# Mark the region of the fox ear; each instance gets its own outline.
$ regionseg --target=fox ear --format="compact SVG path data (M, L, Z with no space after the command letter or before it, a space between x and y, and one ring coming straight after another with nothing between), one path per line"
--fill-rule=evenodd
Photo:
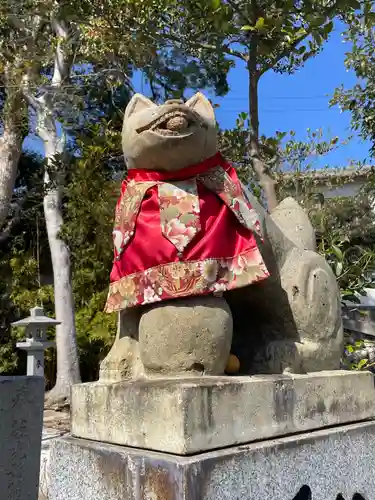
M214 110L209 100L200 92L198 92L188 100L185 104L196 112L201 116L207 120L215 123L215 115Z
M131 98L128 104L125 111L124 118L124 122L128 119L133 115L143 110L148 108L157 107L151 100L141 94L137 93Z

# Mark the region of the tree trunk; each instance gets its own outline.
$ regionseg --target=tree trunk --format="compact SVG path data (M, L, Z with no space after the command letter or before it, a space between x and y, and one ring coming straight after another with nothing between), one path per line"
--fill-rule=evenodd
M21 154L23 138L22 134L23 126L22 116L25 109L25 104L21 91L13 88L5 89L6 96L3 111L3 133L0 139L0 230L3 228L8 214L17 175L18 164ZM13 81L9 79L10 68L6 66L5 73L5 79L6 85L14 85Z
M54 111L54 92L58 93L69 80L73 59L72 45L75 41L71 38L70 27L63 19L53 18L51 24L56 36L55 57L51 88L42 95L37 97L31 93L29 83L24 89L24 93L29 103L35 109L37 120L36 133L44 143L46 159L44 209L48 238L52 261L54 281L55 314L57 320L62 323L56 329L57 368L56 383L52 390L46 395L46 406L69 402L71 385L81 382L80 375L75 323L75 312L71 278L71 271L70 252L68 246L59 236L63 224L62 207L62 195L65 178L65 167L63 157L66 144L64 132L59 139Z
M70 253L67 244L58 236L63 224L62 207L62 193L63 175L56 170L56 159L63 153L65 142L57 137L56 127L52 117L49 122L50 126L40 131L39 135L44 141L47 166L52 173L51 178L46 171L45 178L44 212L53 268L54 286L55 310L56 319L62 323L56 329L57 368L56 383L55 387L47 394L46 401L47 406L69 402L71 385L81 382L80 375L75 323L75 311L71 280L71 272Z
M22 140L21 136L16 133L10 133L5 130L0 140L0 228L3 228L8 215L16 178L19 159L21 154Z
M47 396L47 401L49 405L69 400L71 385L80 382L79 360L78 358L76 336L74 303L71 282L71 271L69 250L65 242L60 239L58 235L63 223L61 201L61 189L48 189L44 198L44 211L53 268L55 308L56 319L62 323L56 329L57 366L56 385Z
M275 187L275 181L269 173L267 167L262 160L260 155L259 140L259 110L258 87L260 75L257 66L257 43L254 35L249 50L249 57L247 66L249 79L249 104L250 126L249 138L250 148L250 157L255 171L258 177L259 183L263 190L270 213L278 205Z

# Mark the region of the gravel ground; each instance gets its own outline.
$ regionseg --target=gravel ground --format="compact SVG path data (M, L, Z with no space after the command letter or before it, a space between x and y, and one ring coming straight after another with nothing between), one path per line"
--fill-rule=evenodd
M65 411L44 410L44 429L55 429L64 432L69 432L70 420L70 416L69 412Z

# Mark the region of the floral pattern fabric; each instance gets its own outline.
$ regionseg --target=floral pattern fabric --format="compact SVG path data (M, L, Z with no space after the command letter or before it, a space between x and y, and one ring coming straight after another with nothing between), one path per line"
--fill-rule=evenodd
M153 181L138 183L131 181L127 184L126 190L116 210L115 217L115 223L112 235L115 249L117 253L118 258L124 250L134 232L136 221L143 199L147 191L157 183Z
M199 217L199 201L196 178L182 181L170 183L153 181L139 182L130 181L116 211L113 238L115 248L118 256L123 252L134 232L138 213L147 190L158 184L161 227L162 233L177 249L181 254L201 228ZM256 211L250 206L242 191L240 183L234 183L222 167L218 166L198 176L198 180L204 184L208 189L216 193L234 214L240 223L248 229L254 231L260 236L260 225Z
M159 184L158 189L160 211L161 229L162 233L176 248L181 254L201 228L199 214L200 213L199 200L197 189L197 183L195 179L190 179L182 181L171 183L164 182Z
M211 294L219 295L226 291L246 286L267 278L269 274L257 245L254 232L262 239L258 215L247 198L233 168L220 157L218 163L212 162L209 167L181 180L166 180L161 177L141 176L123 184L123 192L117 207L113 235L115 250L115 260L111 274L111 282L106 307L108 313L132 307L183 297ZM199 193L206 206L213 207L214 219L208 209L200 213ZM149 210L153 210L153 221L160 219L160 223L149 225ZM150 234L156 252L151 251L146 241ZM149 189L150 203L142 208L142 204ZM239 224L248 231L239 231ZM199 191L199 186L207 188ZM206 234L201 234L204 226Z
M234 182L224 169L220 166L217 166L198 176L198 179L209 189L217 194L234 214L240 223L241 224L248 229L254 231L261 237L260 225L257 212L251 207L243 193L241 185L242 184Z
M109 313L138 305L143 305L165 300L192 295L202 295L222 292L241 287L263 280L269 275L258 248L254 248L243 254L227 259L207 259L202 261L174 262L161 265L125 277L111 284L105 311Z

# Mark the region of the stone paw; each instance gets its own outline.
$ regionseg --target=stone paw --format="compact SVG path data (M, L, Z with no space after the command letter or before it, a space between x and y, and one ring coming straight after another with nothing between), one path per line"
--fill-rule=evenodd
M139 344L137 340L129 337L123 337L116 340L107 356L101 363L99 381L102 382L117 382L125 380L131 380L143 378L144 374L143 364L140 359L139 348Z

